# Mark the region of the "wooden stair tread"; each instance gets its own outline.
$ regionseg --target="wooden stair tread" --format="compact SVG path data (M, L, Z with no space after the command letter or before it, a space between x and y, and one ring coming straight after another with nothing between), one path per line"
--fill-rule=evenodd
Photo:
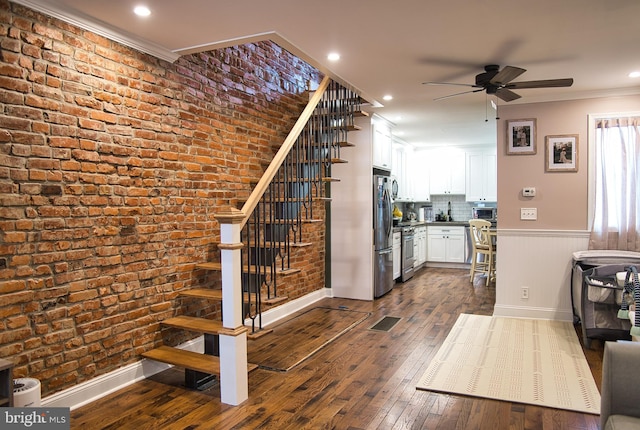
M288 224L295 224L297 223L297 219L275 219L264 223L267 224L279 225ZM300 222L304 224L323 222L325 220L321 219L301 219Z
M216 262L208 262L206 263L199 263L194 266L198 269L221 271L221 264ZM300 272L300 269L291 269L293 268L285 269L277 268L276 273L284 276L289 275ZM252 266L244 265L243 269L245 273L250 273L254 274L257 273L256 267Z
M263 244L257 244L259 245L263 245L268 248L277 248L284 247L286 243L282 242L272 242L268 241ZM314 243L310 242L293 242L289 243L290 248L291 247L305 247L310 246ZM252 244L251 247L255 247L255 244Z
M220 374L220 361L219 357L189 351L167 346L161 346L157 348L143 353L142 356L146 358L180 367L194 370L209 374ZM250 372L258 367L257 365L248 363L246 371Z
M306 247L311 246L314 244L311 242L294 242L290 244L292 245L290 246L295 247Z
M288 296L281 296L277 297L262 299L262 302L266 304L272 305L283 302L287 300L288 300Z
M178 316L161 321L161 324L185 330L201 333L212 334L217 335L223 327L222 322L208 319L188 316Z
M331 142L330 144L320 143L316 142L311 144L313 146L317 148L321 148L330 146L333 147L337 147L335 146L342 147L353 147L357 146L353 143L348 141L341 140L336 142Z
M288 183L311 183L316 182L316 178L307 178L302 177L298 178L291 178L287 181L279 180L275 180L272 182L281 184ZM322 177L319 181L327 182L336 181L340 181L340 179L329 177ZM241 207L245 203L245 199L239 202ZM348 163L346 160L343 162ZM254 186L257 184L251 184Z
M185 296L190 297L207 299L214 300L222 300L222 290L218 289L196 288L191 289L179 292L179 296Z

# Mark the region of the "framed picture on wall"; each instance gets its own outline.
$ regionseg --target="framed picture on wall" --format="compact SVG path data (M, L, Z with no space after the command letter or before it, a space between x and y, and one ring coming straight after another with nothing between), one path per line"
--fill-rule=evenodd
M536 154L536 119L522 119L520 120L507 120L507 154L514 155L527 155Z
M573 134L569 135L545 136L545 172L578 172L578 135Z

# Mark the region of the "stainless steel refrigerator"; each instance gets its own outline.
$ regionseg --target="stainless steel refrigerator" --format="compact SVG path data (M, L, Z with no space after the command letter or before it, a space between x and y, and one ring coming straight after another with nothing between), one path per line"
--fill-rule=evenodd
M374 239L374 297L379 297L390 291L393 287L393 264L392 241L393 217L392 219L393 203L391 197L391 178L388 176L374 175L373 179L374 205L373 227Z

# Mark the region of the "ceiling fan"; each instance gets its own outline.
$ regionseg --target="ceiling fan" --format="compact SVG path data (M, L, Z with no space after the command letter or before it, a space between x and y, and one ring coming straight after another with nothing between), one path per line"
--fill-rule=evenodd
M510 90L515 89L546 88L553 87L570 87L573 83L573 78L512 82L511 81L527 71L524 69L512 66L505 66L501 71L499 65L486 65L484 68L485 72L476 75L476 84L467 84L444 82L424 82L425 85L451 85L464 86L477 88L472 90L440 97L433 100L440 100L464 94L484 91L488 94L494 94L503 101L508 102L515 100L522 96Z

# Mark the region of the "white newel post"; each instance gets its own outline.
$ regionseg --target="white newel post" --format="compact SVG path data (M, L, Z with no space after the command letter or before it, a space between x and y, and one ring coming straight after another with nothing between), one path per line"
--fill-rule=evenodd
M232 209L227 213L216 216L220 223L221 233L221 241L219 247L221 254L222 282L222 301L223 331L219 334L220 350L220 375L221 401L226 404L238 405L248 399L247 335L247 329L243 324L244 319L242 313L242 285L241 250L243 246L240 235L243 216L241 211Z

